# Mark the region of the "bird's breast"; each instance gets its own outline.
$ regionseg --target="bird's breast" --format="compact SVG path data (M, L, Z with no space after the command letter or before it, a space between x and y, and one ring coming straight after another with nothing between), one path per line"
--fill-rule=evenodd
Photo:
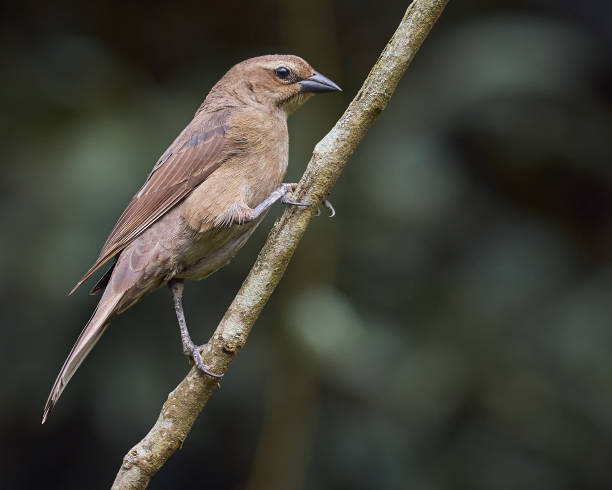
M286 120L281 117L277 117L268 113L257 113L255 117L248 120L248 124L237 124L236 129L240 133L246 143L245 150L242 155L243 159L240 165L244 170L242 177L244 196L246 204L252 208L256 206L263 200L283 181L288 165L289 144Z
M203 232L208 229L207 223L218 223L223 221L221 217L237 204L244 205L253 208L262 202L282 181L286 172L288 161L288 137L286 121L261 111L246 111L246 115L235 116L230 120L226 134L227 141L226 158L222 164L185 199L182 213L185 220L192 229Z

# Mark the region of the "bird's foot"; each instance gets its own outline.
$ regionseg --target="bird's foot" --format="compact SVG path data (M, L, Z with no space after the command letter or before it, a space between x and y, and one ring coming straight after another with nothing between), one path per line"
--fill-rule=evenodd
M326 199L325 198L322 202L323 206L330 211L330 213L328 217L333 218L336 214L334 207L330 201ZM316 216L320 216L321 213L320 206L317 210Z
M199 370L208 375L215 378L222 378L225 374L217 374L210 371L207 366L205 366L202 360L201 351L207 344L196 345L190 340L183 344L183 352L195 365Z
M279 186L279 190L282 194L281 203L288 205L305 206L309 206L311 202L298 202L290 199L289 194L295 191L298 185L297 183L284 183Z
M278 189L282 194L281 202L284 204L302 206L308 206L312 203L308 202L298 202L291 200L288 196L290 193L295 191L298 185L297 183L283 183ZM336 214L335 209L331 202L327 199L322 200L322 205L330 211L328 217L333 218ZM316 216L320 216L321 214L320 206L317 210Z
M283 204L302 206L309 206L310 202L297 202L290 199L288 195L296 189L298 184L296 183L283 183L276 188L273 192L251 211L250 215L243 220L244 223L252 221L259 218L262 214L266 212L271 205L280 199Z

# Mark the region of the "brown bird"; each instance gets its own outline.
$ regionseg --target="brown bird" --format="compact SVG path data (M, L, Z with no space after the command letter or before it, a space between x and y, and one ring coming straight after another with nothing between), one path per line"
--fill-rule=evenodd
M167 283L171 289L184 351L205 374L220 378L205 367L200 355L201 346L193 344L187 329L182 307L182 295L185 279L202 279L228 263L252 234L272 204L280 199L284 204L309 205L292 201L288 197L296 184L282 184L288 162L288 141L287 116L301 105L314 93L341 90L336 84L316 71L303 59L289 55L270 55L249 59L234 66L215 84L191 121L159 159L141 188L119 218L95 262L74 288L71 293L104 264L115 257L115 263L90 292L104 291L100 301L62 366L45 405L42 422L44 423L68 382L114 318L149 293Z

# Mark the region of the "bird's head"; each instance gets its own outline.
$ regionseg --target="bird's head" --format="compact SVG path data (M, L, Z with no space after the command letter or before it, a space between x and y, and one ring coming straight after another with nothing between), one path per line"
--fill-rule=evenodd
M222 91L226 94L230 94L245 103L253 103L264 106L268 110L280 110L286 114L290 114L306 101L313 94L320 92L341 91L340 87L326 77L317 72L304 60L298 56L288 55L267 55L246 60L232 67L217 84L211 92Z

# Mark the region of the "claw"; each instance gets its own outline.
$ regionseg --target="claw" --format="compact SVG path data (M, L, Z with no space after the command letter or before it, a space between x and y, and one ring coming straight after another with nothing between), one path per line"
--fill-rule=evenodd
M294 201L285 196L281 199L281 201L282 203L288 205L305 206L309 206L310 204L310 202L300 202Z
M329 200L325 199L322 202L323 206L330 211L329 218L333 218L336 214L336 212L332 204ZM318 206L316 216L320 216L321 214L321 210Z
M322 202L325 208L327 208L330 212L329 218L333 218L336 214L336 212L332 204L329 200L325 199Z
M282 184L283 190L283 195L281 199L281 203L288 205L305 206L309 206L311 202L300 202L292 200L289 196L289 194L295 191L297 187L298 183L292 183L290 184Z
M210 371L204 364L201 357L200 352L204 345L198 346L194 345L190 353L188 353L189 357L193 360L197 368L204 373L214 378L222 378L225 374L217 374Z

